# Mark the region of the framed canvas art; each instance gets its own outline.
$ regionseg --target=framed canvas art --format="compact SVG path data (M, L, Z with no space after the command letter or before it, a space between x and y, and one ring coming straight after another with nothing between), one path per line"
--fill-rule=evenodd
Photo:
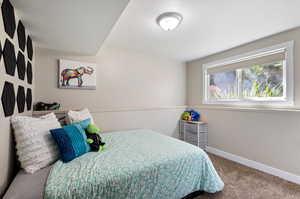
M86 63L75 61L60 59L59 62L59 88L74 89L96 89L96 64L88 63Z

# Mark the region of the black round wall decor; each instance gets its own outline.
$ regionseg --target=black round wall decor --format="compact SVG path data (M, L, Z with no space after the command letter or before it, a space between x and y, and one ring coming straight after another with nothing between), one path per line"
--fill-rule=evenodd
M19 86L18 88L17 95L17 102L18 112L20 113L24 112L26 98L25 97L25 90L23 86Z
M25 64L25 60L24 56L21 52L21 51L18 52L17 61L17 67L18 75L19 79L24 80L25 76L26 68Z
M2 6L1 7L2 11L2 15L4 26L5 32L13 39L16 27L15 16L14 9L12 5L9 0L3 0Z
M14 76L16 67L16 62L15 49L13 44L7 39L6 39L3 50L4 63L6 71L6 73L12 76Z
M18 23L17 31L18 39L19 47L24 53L26 42L25 28L24 26L21 20L20 19Z
M27 54L29 59L32 60L33 54L33 50L32 41L30 36L28 36L27 39Z
M32 66L30 62L28 60L27 65L27 82L30 84L32 84L32 75L33 77L32 72Z
M15 94L14 87L12 83L6 81L3 88L1 99L2 105L4 112L5 117L7 117L13 115L15 106Z
M31 111L32 103L32 90L29 88L27 88L26 97L26 102L28 112L30 109Z

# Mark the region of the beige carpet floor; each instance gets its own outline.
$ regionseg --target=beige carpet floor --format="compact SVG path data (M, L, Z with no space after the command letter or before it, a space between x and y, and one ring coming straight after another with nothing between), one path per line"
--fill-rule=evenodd
M197 199L300 199L300 185L295 184L281 179L279 178L242 165L236 163L219 157L211 154L209 154L214 165L220 176L224 182L225 186L222 192L217 193L213 194L203 193L201 195L190 198Z

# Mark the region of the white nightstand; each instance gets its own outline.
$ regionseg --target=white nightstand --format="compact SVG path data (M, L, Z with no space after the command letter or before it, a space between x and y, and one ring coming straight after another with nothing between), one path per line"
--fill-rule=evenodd
M208 143L208 124L205 122L200 121L194 122L196 121L190 121L180 120L180 126L179 131L180 135L180 139L189 143L197 146L203 149L205 151Z

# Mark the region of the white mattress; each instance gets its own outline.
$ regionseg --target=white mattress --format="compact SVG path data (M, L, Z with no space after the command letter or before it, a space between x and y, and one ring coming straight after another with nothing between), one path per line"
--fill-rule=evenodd
M11 184L9 188L5 194L3 199L43 199L44 189L51 166L40 170L33 174L29 174L24 171L25 170L20 170Z

